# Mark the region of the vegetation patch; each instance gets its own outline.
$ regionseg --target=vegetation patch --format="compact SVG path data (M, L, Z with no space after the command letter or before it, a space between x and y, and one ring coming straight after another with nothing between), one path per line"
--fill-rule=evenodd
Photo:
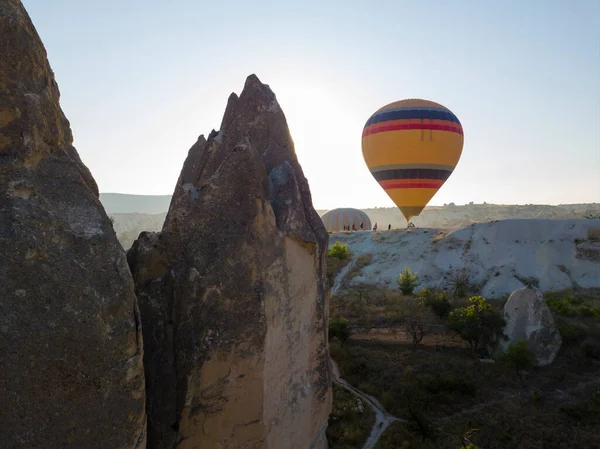
M343 345L335 338L330 345L332 358L337 361L342 376L355 387L377 398L388 412L408 422L394 422L378 441L377 448L421 448L456 449L460 448L513 449L528 447L600 448L600 435L597 424L600 420L600 363L600 320L586 309L596 310L600 298L600 293L563 292L546 296L558 307L550 307L563 341L563 346L552 365L540 367L525 342L517 342L493 363L481 363L480 353L471 351L498 342L502 334L503 318L500 313L502 304L492 303L477 295L456 309L455 298L448 300L449 293L434 289L422 289L415 296L372 288L362 293L361 310L352 311L359 295L351 294L342 310L351 328L388 326L399 331L397 335L381 333L390 337L369 337L368 329L356 330ZM415 346L410 330L416 315L426 332L423 339ZM564 315L560 304L566 304L578 313ZM437 302L443 302L440 313L434 313ZM451 327L461 338L448 334Z
M358 449L362 448L370 433L375 421L375 415L371 408L367 405L362 403L356 396L344 389L334 384L333 389L333 403L332 412L329 418L326 434L328 443L330 449Z
M350 262L352 255L347 245L339 242L335 242L331 247L328 253L326 271L327 277L330 282L331 283L343 268Z

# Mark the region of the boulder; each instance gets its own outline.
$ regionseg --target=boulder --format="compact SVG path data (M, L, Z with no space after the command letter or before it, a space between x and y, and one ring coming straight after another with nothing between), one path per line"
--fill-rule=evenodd
M141 329L134 286L125 255L98 197L97 185L75 149L69 124L59 105L59 92L42 43L23 5L17 0L0 0L0 168L0 367L0 446L13 449L38 448L140 449L145 447L145 396Z
M300 167L284 115L273 92L254 75L250 75L240 96L230 95L220 130L201 137L190 149L174 191L167 217L160 233L142 233L127 254L139 298L145 347L149 448L256 448L317 449L326 447L325 431L331 407L331 378L327 345L328 297L326 266L328 235L312 204L309 187Z
M556 327L551 313L544 300L542 292L538 289L529 285L512 293L504 306L504 317L507 322L504 332L509 339L501 343L505 351L510 344L525 340L528 346L535 354L539 364L543 366L553 362L560 349L562 342L560 334Z

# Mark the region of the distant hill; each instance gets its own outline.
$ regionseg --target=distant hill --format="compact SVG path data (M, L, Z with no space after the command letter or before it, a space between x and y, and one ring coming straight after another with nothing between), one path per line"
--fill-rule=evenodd
M100 193L100 200L106 210L107 214L128 213L157 214L162 213L167 211L169 207L171 199L171 195L138 195L114 193Z
M485 204L450 205L426 207L418 217L414 217L411 221L418 227L451 228L459 228L468 226L475 223L488 222L511 219L570 219L583 218L587 215L600 215L600 203L557 205L500 205L483 203ZM370 208L362 209L369 217L372 223L378 223L380 229L387 228L389 223L394 228L405 228L408 224L398 208ZM317 211L321 216L325 211Z
M476 223L510 219L571 219L582 218L588 215L600 215L600 203L557 205L497 205L496 204L478 204L433 206L425 208L419 217L415 217L412 221L418 227L449 228L460 228ZM135 195L112 193L100 193L100 199L108 214L113 217L118 238L125 249L129 248L141 231L160 231L170 204L171 195ZM407 223L398 208L368 208L363 210L370 218L372 223L378 222L380 229L386 229L389 223L394 228L405 228ZM326 209L317 210L320 216L327 211Z

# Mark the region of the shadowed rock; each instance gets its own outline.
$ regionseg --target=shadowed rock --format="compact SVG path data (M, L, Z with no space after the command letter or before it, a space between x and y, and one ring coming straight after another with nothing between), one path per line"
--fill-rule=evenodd
M42 43L21 2L17 0L0 0L0 367L0 446L8 448L103 448L145 448L145 398L140 325L133 283L124 253L99 200L96 183L73 147L70 126L59 105L59 92Z
M331 376L326 335L328 302L325 267L328 235L313 206L308 185L298 162L285 117L272 91L251 74L240 96L231 94L220 130L211 132L207 141L202 135L190 149L174 192L162 233L142 233L127 255L136 284L143 324L149 420L148 448L275 448L297 449L322 448L326 445L325 430L331 406Z

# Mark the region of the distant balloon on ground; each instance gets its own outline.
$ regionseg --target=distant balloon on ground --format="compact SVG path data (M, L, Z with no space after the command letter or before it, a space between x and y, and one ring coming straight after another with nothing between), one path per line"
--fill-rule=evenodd
M350 230L354 224L357 231L361 229L360 225L363 224L363 230L371 230L371 222L367 214L361 210L350 208L337 208L324 213L321 217L326 229L333 232L343 231L345 226L350 226Z
M362 139L362 150L365 163L374 177L403 214L407 221L419 214L449 177L458 163L462 152L464 137L460 121L449 109L435 102L421 99L408 99L391 103L381 108L370 117L363 130Z

